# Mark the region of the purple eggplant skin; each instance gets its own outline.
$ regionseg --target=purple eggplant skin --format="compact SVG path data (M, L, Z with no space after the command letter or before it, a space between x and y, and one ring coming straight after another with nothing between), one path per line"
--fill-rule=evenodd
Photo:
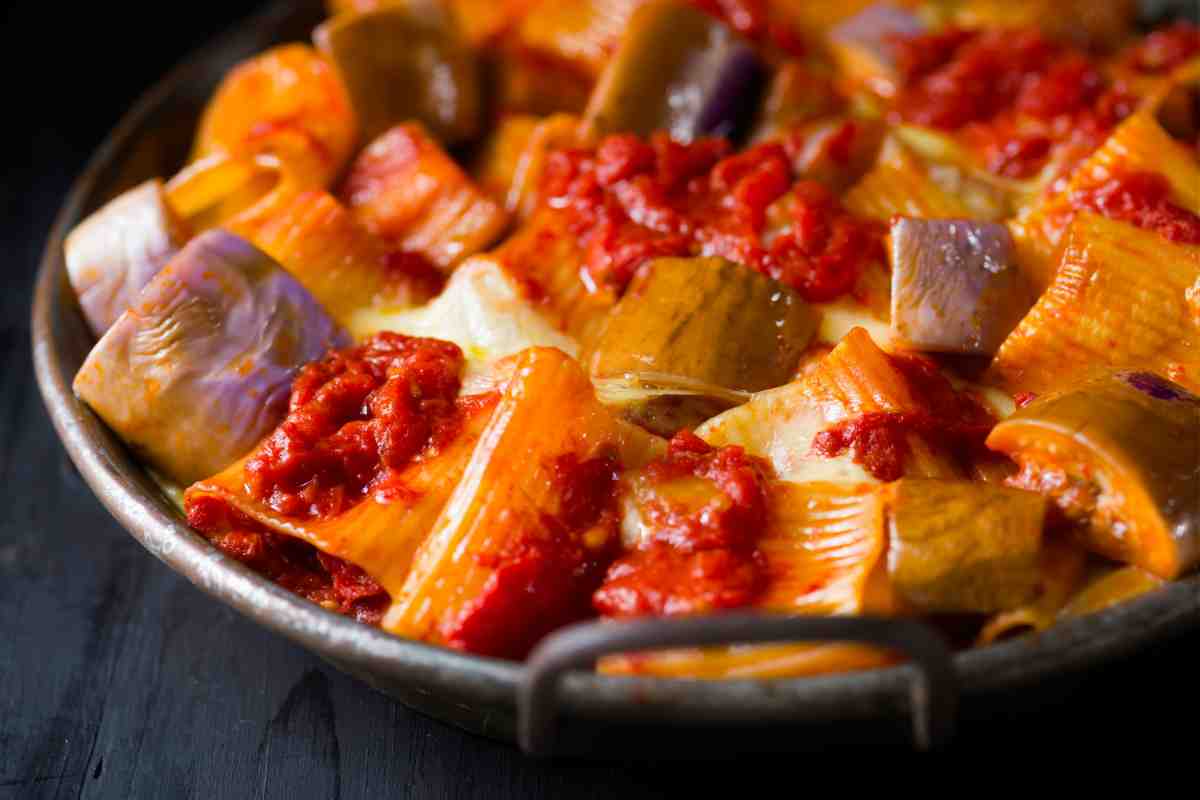
M926 26L920 18L910 11L885 3L878 3L849 18L830 30L828 34L829 42L835 46L853 48L860 51L876 64L893 75L898 72L892 40L898 37L911 37L925 32Z
M767 83L769 73L753 48L742 42L736 42L726 52L714 54L711 80L704 94L704 101L693 116L682 116L671 124L671 131L680 139L692 140L703 137L740 138L757 110L759 99Z
M89 327L97 337L102 336L132 303L142 289L179 250L188 239L187 226L169 206L162 181L153 179L123 193L95 212L76 227L66 239L64 250L68 277Z
M74 380L74 391L139 455L167 478L184 485L215 474L252 449L281 419L286 411L292 379L301 366L322 356L328 349L347 346L351 341L306 289L268 256L238 236L215 229L193 239L145 287L134 302L94 347Z
M891 326L896 342L917 350L968 355L992 355L1037 300L1035 290L1017 265L1012 238L1007 228L1000 224L963 220L936 220L901 218L892 222L890 233L890 253L892 273Z
M667 130L674 140L687 143L708 135L739 139L752 121L769 72L753 47L720 21L678 0L657 0L639 8L632 17L622 42L598 81L585 112L585 125L590 133L600 136L617 133L631 133L645 137L658 130Z

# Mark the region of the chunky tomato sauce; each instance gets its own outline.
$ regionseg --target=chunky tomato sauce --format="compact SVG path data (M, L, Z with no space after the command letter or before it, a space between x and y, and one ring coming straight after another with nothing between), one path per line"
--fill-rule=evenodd
M325 607L372 625L379 623L390 602L389 594L360 568L341 559L322 553L306 542L273 532L231 507L228 503L214 496L201 496L188 501L187 510L188 525L204 534L221 551L283 587Z
M421 253L407 250L395 250L388 253L384 261L384 267L389 274L406 279L405 281L432 297L440 293L444 288L446 281L446 275Z
M1057 148L1078 156L1077 151L1095 149L1118 122L1133 111L1136 102L1120 86L1111 86L1098 65L1086 55L1050 40L1037 30L995 30L982 32L951 30L898 40L894 44L904 83L894 111L900 120L951 131L962 131L966 140L981 152L990 171L998 175L1024 179L1038 173Z
M814 452L825 457L835 457L847 452L872 476L885 483L904 477L910 450L909 437L916 435L949 454L965 466L989 455L984 442L996 422L994 415L970 392L957 392L933 362L920 357L891 355L889 359L904 375L914 395L919 401L919 410L900 412L872 412L849 418L818 434L813 443Z
M635 499L644 526L650 531L635 550L614 563L592 601L596 610L607 616L678 615L750 605L764 588L767 578L765 560L755 546L768 521L765 483L769 467L737 447L713 448L686 430L673 437L665 457L649 465L638 479L649 498ZM704 503L676 503L669 492L654 491L689 478L702 481Z
M829 301L852 290L865 265L884 258L881 226L848 213L829 190L814 181L796 181L791 158L782 143L766 143L734 155L725 140L704 139L685 146L658 132L648 142L631 135L608 136L596 148L553 152L549 160L544 190L545 203L566 213L570 230L586 249L582 278L593 287L622 291L642 262L659 256L721 256L752 268L797 289L808 301ZM842 145L848 136L833 141L834 148Z
M1156 232L1167 240L1185 244L1200 244L1200 217L1171 201L1171 184L1160 174L1147 172L1120 172L1091 187L1074 192L1069 196L1073 210L1088 210Z
M591 616L590 599L617 551L616 487L620 466L613 458L601 457L583 461L568 453L553 464L553 483L559 506L556 514L543 516L537 528L521 531L501 551L478 555L479 562L495 569L482 591L452 620L438 631L448 646L474 653L521 659L539 639L558 627Z
M802 36L796 28L781 19L780 15L771 13L769 0L689 0L693 5L725 22L732 28L750 40L767 45L772 45L794 57L803 57L807 52L807 47Z
M304 368L294 382L287 416L247 462L243 473L247 492L282 515L305 518L337 516L375 488L382 502L390 500L388 478L425 453L434 453L459 431L464 409L457 399L464 360L461 350L451 342L381 332L360 346L335 352Z

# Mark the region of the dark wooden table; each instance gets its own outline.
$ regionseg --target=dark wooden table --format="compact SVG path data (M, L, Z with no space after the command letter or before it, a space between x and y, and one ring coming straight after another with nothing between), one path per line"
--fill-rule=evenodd
M61 4L21 2L4 10L7 138L0 205L4 290L0 297L0 479L6 501L0 516L0 798L117 797L347 797L644 797L744 776L745 759L716 769L679 764L532 763L505 745L479 739L421 717L329 668L305 651L256 627L210 599L149 556L108 517L69 464L48 424L31 375L28 323L30 285L45 234L59 202L87 155L140 90L182 54L236 17L237 3L166 5L136 14L113 4ZM1120 663L969 708L958 742L965 748L1061 747L1063 743L1146 743L1172 734L1163 721L1190 718L1199 710L1200 635L1192 634ZM754 775L777 772L795 781L798 761L754 760ZM819 731L796 748L820 748Z

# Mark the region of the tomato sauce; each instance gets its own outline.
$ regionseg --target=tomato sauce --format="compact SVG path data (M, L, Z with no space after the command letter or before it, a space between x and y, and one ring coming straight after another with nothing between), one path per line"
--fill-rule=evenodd
M322 360L306 366L294 381L288 415L245 464L244 477L247 492L282 515L303 518L326 518L337 515L361 500L375 485L386 486L388 478L425 453L434 453L459 431L463 412L457 399L464 360L461 350L453 343L382 332L358 347L332 352ZM388 502L386 492L378 500Z
M219 550L281 586L320 605L368 624L378 625L390 602L390 597L384 589L359 568L341 559L322 553L306 542L273 532L236 510L218 497L202 496L190 501L187 506L188 525L204 534Z
M1120 86L1111 86L1098 65L1086 55L1049 39L1037 30L993 30L982 32L951 30L894 41L904 85L894 109L897 120L952 131L961 131L967 142L980 152L988 169L996 175L1019 179L1036 175L1058 149L1074 155L1073 163L1100 144L1115 125L1135 108L1135 100Z
M884 259L882 226L847 213L833 194L815 181L796 181L790 156L782 143L766 143L734 155L724 139L704 139L684 146L662 133L656 133L647 142L629 134L606 137L596 148L553 152L548 162L542 197L549 206L566 211L569 231L579 238L585 253L581 277L592 289L606 288L620 293L644 261L657 257L720 256L754 269L792 287L812 302L828 301L851 291L866 264ZM847 146L844 137L834 142L835 147Z
M899 412L870 412L846 419L817 435L813 443L813 451L824 457L835 457L849 452L857 463L878 480L889 482L904 477L910 452L909 436L917 435L955 458L965 467L989 454L984 442L996 422L994 415L970 392L957 392L933 362L920 357L891 355L888 360L902 373L918 402L919 410Z
M765 560L755 546L767 523L766 481L770 468L738 447L713 448L686 430L673 437L665 457L647 466L637 480L648 497L637 500L643 524L650 531L635 550L621 558L610 568L603 584L593 597L593 605L601 614L617 617L688 614L750 605L765 587L767 578ZM683 479L701 479L705 502L682 505L670 499L670 492L655 491Z
M447 276L440 269L421 253L407 250L396 250L388 252L384 260L384 268L388 273L405 279L404 283L409 283L431 297L441 293L445 286Z
M593 615L589 601L617 552L616 485L621 466L612 458L602 457L582 461L568 453L553 464L553 482L559 502L556 514L543 516L538 526L520 532L499 552L480 555L479 561L495 570L480 593L447 624L440 627L439 634L449 647L495 657L522 658L547 632Z
M801 57L806 55L808 48L802 36L796 28L771 13L769 0L689 0L693 5L719 19L747 38L760 44L775 46L792 57Z
M1171 201L1171 186L1164 176L1148 172L1120 172L1112 175L1093 186L1072 193L1070 200L1073 209L1093 211L1109 218L1126 222L1147 230L1153 230L1169 241L1193 245L1200 244L1200 217Z

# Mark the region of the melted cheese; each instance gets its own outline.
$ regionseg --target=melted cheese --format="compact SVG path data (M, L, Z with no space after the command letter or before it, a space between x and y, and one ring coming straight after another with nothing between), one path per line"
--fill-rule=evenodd
M401 311L385 311L366 309L356 312L351 323L352 330L360 339L385 330L416 336L426 336L451 341L461 347L468 361L468 377L484 371L490 363L532 347L555 347L573 357L578 357L579 345L574 340L556 329L534 307L524 295L516 281L493 260L475 256L456 270L441 295L423 307Z

